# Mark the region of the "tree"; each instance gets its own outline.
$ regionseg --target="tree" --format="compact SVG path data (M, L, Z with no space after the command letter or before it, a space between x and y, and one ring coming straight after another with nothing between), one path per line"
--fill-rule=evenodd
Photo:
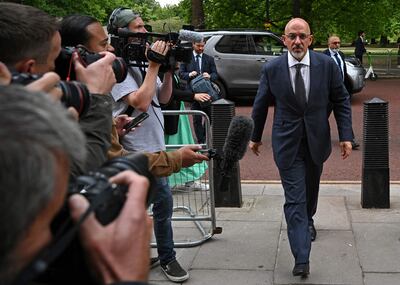
M192 17L192 21L191 22L194 27L198 29L204 29L205 27L205 20L203 6L203 1L201 0L191 0L191 8L192 14L191 12Z

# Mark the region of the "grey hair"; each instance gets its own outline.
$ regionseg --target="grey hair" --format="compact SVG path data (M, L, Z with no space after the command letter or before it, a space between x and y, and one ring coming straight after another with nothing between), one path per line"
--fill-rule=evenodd
M65 108L58 102L53 102L47 94L30 92L22 87L14 86L0 86L0 197L0 236L2 240L0 244L0 280L11 268L10 260L13 251L20 241L35 218L47 205L54 194L56 181L57 163L56 156L63 155L68 159L70 165L84 160L86 155L85 146L85 138L78 125L68 114Z

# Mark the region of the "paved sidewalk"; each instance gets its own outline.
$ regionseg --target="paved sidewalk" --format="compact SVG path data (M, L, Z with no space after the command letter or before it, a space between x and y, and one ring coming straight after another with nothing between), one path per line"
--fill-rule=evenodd
M242 184L243 208L216 208L217 216L217 225L223 228L222 234L214 235L212 239L197 247L177 249L177 257L182 266L189 269L190 279L184 284L211 284L215 285L296 284L400 285L400 185L391 185L391 209L363 209L360 204L361 196L361 185L322 184L318 208L315 223L318 235L316 240L312 245L310 265L310 276L306 279L292 276L293 258L290 252L286 232L286 226L282 212L283 200L281 184ZM152 284L165 284L169 283L161 271L160 266L151 270L150 279ZM177 228L174 233L178 236L181 228Z

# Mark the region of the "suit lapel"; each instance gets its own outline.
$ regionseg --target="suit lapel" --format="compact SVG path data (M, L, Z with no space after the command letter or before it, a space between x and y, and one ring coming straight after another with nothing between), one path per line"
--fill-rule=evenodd
M309 51L310 55L310 79L309 77L310 83L310 87L308 101L308 107L314 100L318 99L318 90L317 92L320 78L321 79L320 75L322 74L320 63L315 55L312 51Z
M286 53L282 55L282 59L280 63L279 64L280 71L279 74L282 74L282 82L289 82L289 84L287 87L293 98L295 98L295 96L293 88L291 83L291 79L288 64L288 57L287 53ZM283 84L284 87L287 84Z
M280 86L285 86L288 90L289 97L293 102L293 103L297 105L298 109L299 110L303 109L302 108L293 88L289 69L288 62L288 56L286 52L282 57L282 61L280 64L280 73L278 74L282 74L282 82L285 82Z

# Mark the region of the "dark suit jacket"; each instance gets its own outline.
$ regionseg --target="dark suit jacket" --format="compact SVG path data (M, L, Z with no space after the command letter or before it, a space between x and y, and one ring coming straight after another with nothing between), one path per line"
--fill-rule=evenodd
M211 81L215 81L218 78L217 71L214 59L210 56L204 53L202 55L202 62L201 71L209 73ZM195 70L196 70L196 64L197 64L194 56L192 52L192 60L188 63L182 63L180 66L180 73L179 71L180 78L188 82L193 78L189 78L189 73Z
M363 53L367 52L366 51L364 43L361 38L362 37L358 37L355 42L355 56L358 57L362 57Z
M345 54L344 56L343 52L339 51L338 53L341 58L342 62L343 60L344 70L344 83L346 88L350 95L352 93L350 80L348 75L347 72L347 68L345 62ZM322 52L330 57L331 57L331 55L329 49L327 49Z
M262 69L260 83L253 107L252 116L255 125L251 141L261 142L262 135L268 112L268 103L272 98L275 103L274 118L272 129L272 143L274 159L279 168L286 169L292 165L304 135L306 136L312 158L315 164L322 164L329 156L331 152L331 144L330 127L328 117L331 103L333 109L338 128L340 142L353 140L351 121L350 97L342 82L338 68L334 61L323 54L310 51L310 89L307 106L303 113L293 91L290 78L287 53L265 64Z
M185 90L184 86L182 86L177 75L174 74L173 83L173 89L171 98L168 104L161 106L163 110L180 110L181 101L190 102L194 102L194 93L188 90ZM179 119L179 115L165 115L164 118L164 131L166 135L173 135L177 133L178 129Z

